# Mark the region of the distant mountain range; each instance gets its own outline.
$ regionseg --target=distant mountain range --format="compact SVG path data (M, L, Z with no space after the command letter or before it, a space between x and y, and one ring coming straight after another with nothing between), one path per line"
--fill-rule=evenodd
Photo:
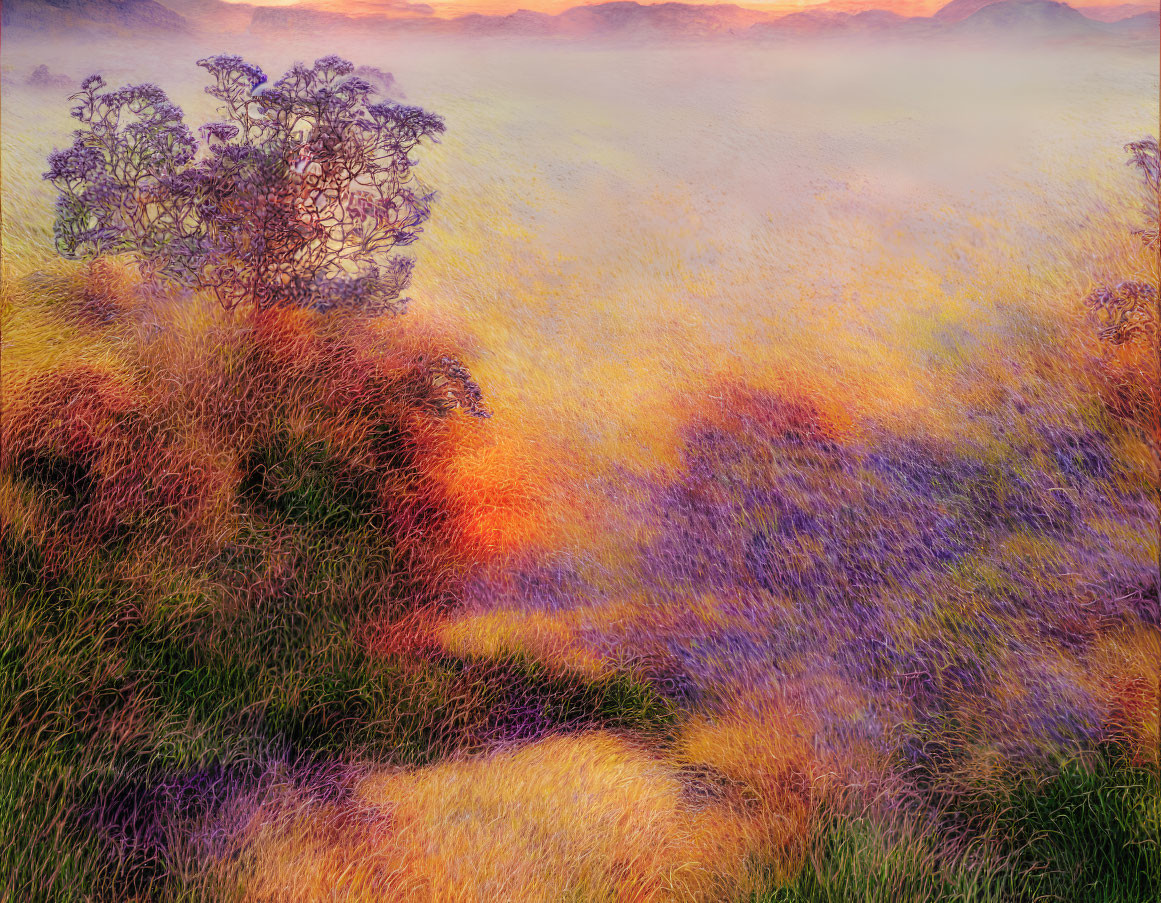
M1110 23L1116 22L1140 15L1150 15L1158 13L1158 3L1154 0L1154 2L1144 2L1124 3L1102 6L1077 5L1076 8L1087 17L1099 21Z
M68 32L80 34L114 32L182 33L190 30L190 25L184 16L155 0L4 0L0 13L0 25L5 29L26 29L49 32Z
M789 14L777 14L730 4L655 3L647 5L625 0L573 7L555 15L523 10L507 15L466 15L453 18L436 18L427 5L401 0L385 5L390 15L355 16L309 8L228 3L218 0L3 0L3 27L53 32L217 32L273 34L295 31L350 30L362 33L404 33L455 36L531 36L565 38L685 39L736 36L758 39L837 34L923 35L954 34L979 37L1032 36L1042 39L1109 36L1156 37L1159 28L1157 8L1128 2L1117 7L1076 7L1052 0L952 0L931 17L905 17L881 9L855 13L818 9Z
M886 10L870 10L854 13L822 9L788 14L776 14L729 4L656 3L647 5L627 0L574 7L555 15L523 10L504 16L469 15L448 19L432 17L355 17L294 7L255 7L248 30L257 33L335 27L432 34L465 35L643 38L705 38L718 36L785 37L808 34L869 33L892 34L1037 34L1042 38L1156 33L1157 12L1134 15L1138 7L1126 4L1126 18L1115 22L1100 21L1067 4L1050 0L953 0L932 17L904 17ZM165 0L176 4L184 0Z

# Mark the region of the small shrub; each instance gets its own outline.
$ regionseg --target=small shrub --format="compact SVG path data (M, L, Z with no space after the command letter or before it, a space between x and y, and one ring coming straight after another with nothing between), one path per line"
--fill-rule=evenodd
M1136 231L1148 248L1158 249L1159 233L1158 229L1161 222L1161 151L1157 139L1150 137L1129 143L1125 148L1131 156L1129 164L1137 169L1141 177L1144 199L1144 211L1148 225L1143 229Z
M1133 231L1141 239L1150 262L1151 277L1124 280L1114 286L1101 286L1086 296L1085 303L1102 347L1100 364L1105 401L1114 414L1152 438L1155 444L1161 443L1161 424L1157 419L1161 404L1158 386L1158 368L1161 364L1158 352L1160 303L1157 267L1158 253L1159 193L1161 189L1161 156L1156 139L1147 138L1125 146L1132 158L1127 162L1139 172L1147 226Z

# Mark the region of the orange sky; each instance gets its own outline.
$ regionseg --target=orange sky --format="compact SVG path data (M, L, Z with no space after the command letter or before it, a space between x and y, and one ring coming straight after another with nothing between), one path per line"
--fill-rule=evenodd
M747 8L787 13L811 8L856 11L863 9L888 9L903 15L930 15L950 0L828 0L726 0ZM601 0L413 0L432 7L440 16L452 16L473 13L505 14L520 9L530 9L552 13L589 2L601 2ZM232 0L232 2L250 2L258 5L275 6L303 5L356 15L365 14L397 14L401 0ZM1123 4L1127 0L1073 0L1073 5L1090 6L1111 6ZM638 0L643 3L658 2L663 0ZM1145 2L1145 0L1129 0L1129 2ZM680 0L695 3L700 0Z

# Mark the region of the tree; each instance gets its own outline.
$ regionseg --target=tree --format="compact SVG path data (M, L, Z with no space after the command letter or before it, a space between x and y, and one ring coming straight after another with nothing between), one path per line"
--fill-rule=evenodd
M214 80L205 90L220 101L221 120L200 127L200 141L184 123L183 113L158 86L146 84L110 90L98 74L84 80L71 114L82 123L71 148L51 153L46 177L59 191L54 232L58 250L68 258L131 252L148 275L210 290L226 308L296 305L326 310L338 307L376 313L402 310L414 262L392 252L415 241L429 216L432 197L414 178L412 153L424 139L436 140L445 127L440 116L392 101L372 102L373 85L354 74L354 64L332 55L310 66L296 65L271 86L260 68L230 54L198 61Z
M1157 251L1159 244L1159 226L1161 226L1161 151L1157 139L1150 137L1127 144L1124 149L1131 155L1128 164L1137 170L1142 180L1142 188L1145 204L1143 209L1148 225L1145 229L1135 231L1149 249Z

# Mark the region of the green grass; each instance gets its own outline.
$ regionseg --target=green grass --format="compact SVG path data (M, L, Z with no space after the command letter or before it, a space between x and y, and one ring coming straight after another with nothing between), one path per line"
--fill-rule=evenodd
M1024 781L1012 788L995 814L988 812L991 830L1017 884L1009 889L1013 898L1028 900L1079 900L1109 903L1157 900L1161 895L1161 784L1155 771L1123 765L1104 757L1092 767L1073 761L1039 783Z
M957 809L945 811L934 830L921 831L908 824L894 825L872 817L834 814L820 833L813 855L793 882L770 887L755 898L755 903L834 903L904 900L914 903L1049 903L1145 903L1161 896L1161 784L1155 771L1118 762L1114 756L1104 756L1089 764L1069 761L1054 772L1020 780L1009 786L988 786L961 797ZM937 837L948 841L941 849Z
M164 780L215 768L232 774L240 788L273 762L314 763L348 758L416 766L486 742L490 733L516 729L520 718L538 714L541 726L575 727L601 725L656 734L672 725L672 708L649 689L626 675L597 682L553 674L533 662L467 662L446 657L422 661L375 655L355 641L351 623L333 609L223 612L207 600L162 608L152 617L137 611L123 586L75 571L53 586L28 584L28 572L18 568L4 573L9 603L0 614L0 709L5 743L0 749L0 793L3 797L0 858L12 900L124 899L129 889L178 890L176 863L120 853L85 816L123 793L144 793ZM207 793L199 810L184 814L142 808L143 817L158 818L178 837L219 800Z

